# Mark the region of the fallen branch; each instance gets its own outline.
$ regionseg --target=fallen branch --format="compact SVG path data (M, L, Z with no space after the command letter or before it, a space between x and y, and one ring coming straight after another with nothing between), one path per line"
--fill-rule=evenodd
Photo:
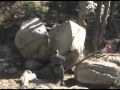
M65 72L74 66L75 66L81 63L92 56L97 53L100 53L100 51L96 51L91 54L87 56L80 61L72 65L66 69L65 68Z

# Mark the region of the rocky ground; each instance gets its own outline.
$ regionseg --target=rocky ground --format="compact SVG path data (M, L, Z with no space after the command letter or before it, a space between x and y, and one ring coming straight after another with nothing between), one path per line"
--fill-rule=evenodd
M14 45L0 45L0 89L18 89L22 88L21 85L22 87L20 80L20 76L21 78L22 72L23 74L25 70L24 65L24 59L17 50ZM47 88L45 89L51 88L49 89L53 88L51 89L59 88L64 89L68 88L66 89L77 88L86 88L81 86L80 86L78 82L75 79L73 74L65 74L65 79L64 77L66 85L67 86L61 86L52 80L46 80L41 78L37 78L37 80L29 83L28 87L25 87L30 89L33 88L38 89L38 88L40 89L45 88L43 89Z
M66 82L66 86L60 86L60 85L55 83L55 82L48 80L43 79L39 79L35 81L30 82L28 86L28 87L25 88L30 89L34 89L32 88L37 89L71 89L76 88L74 89L78 89L82 88L80 89L84 88L83 89L87 87L80 86L78 82L73 78L73 75L67 75L66 73L65 78ZM0 88L3 89L18 89L22 88L21 85L19 78L14 78L16 79L10 78L12 79L1 79L0 82Z
M24 66L24 58L23 58L18 54L20 53L14 52L15 50L16 49L12 47L12 48L8 45L0 45L0 53L1 51L0 56L0 89L19 89L23 88L20 81L20 78L23 72L25 71ZM54 80L50 79L37 78L37 80L30 81L28 87L24 87L25 90L25 88L30 89L87 89L91 88L95 89L100 88L119 88L114 86L109 87L105 87L101 85L94 85L84 84L80 83L75 79L74 74L69 72L70 73L66 73L64 78L65 82L65 86L61 86L57 83ZM98 60L98 58L102 60L104 59L102 58L106 58L106 55L104 54L99 54L94 56L88 59L91 60ZM114 57L114 58L120 56L120 54L112 54L110 55Z
M67 75L66 73L65 78L66 82L65 80L66 85L65 86L61 86L58 84L56 84L53 82L41 79L40 79L36 81L30 82L28 86L29 87L23 88L26 89L101 89L102 88L103 90L104 87L97 86L87 85L79 84L81 83L77 82L73 76L74 75ZM12 79L0 79L0 89L22 89L19 79L20 78L14 78L16 79L10 78ZM110 87L107 88L113 89L117 89L117 87L112 86Z
M41 79L40 79L36 81L30 82L28 86L28 87L25 88L30 89L87 89L87 87L84 87L79 84L74 78L73 75L67 75L66 73L65 78L66 82L66 86L61 86L58 84L54 83L54 82ZM9 79L0 79L0 88L3 89L20 89L21 88L21 84L20 83L19 78L11 79L13 78Z

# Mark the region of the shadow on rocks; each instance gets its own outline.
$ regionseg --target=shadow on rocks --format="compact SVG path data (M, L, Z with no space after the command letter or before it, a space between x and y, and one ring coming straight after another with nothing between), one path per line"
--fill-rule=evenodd
M75 86L76 85L89 88L90 89L107 89L111 87L113 85L109 86L101 85L87 84L82 83L78 82L75 78L70 78L65 81L65 85L68 87Z

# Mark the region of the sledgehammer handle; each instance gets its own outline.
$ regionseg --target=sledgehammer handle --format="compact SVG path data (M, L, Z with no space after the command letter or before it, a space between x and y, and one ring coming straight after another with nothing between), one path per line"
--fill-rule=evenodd
M100 53L100 51L96 51L91 54L87 56L77 63L76 63L72 65L66 69L65 68L65 72L74 66L75 66L81 63L92 56L97 53Z

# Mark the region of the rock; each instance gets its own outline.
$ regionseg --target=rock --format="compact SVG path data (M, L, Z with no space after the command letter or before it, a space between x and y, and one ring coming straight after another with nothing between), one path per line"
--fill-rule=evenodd
M115 86L119 86L120 88L120 75L119 75L114 82Z
M13 68L9 68L7 71L7 73L12 74L16 73L18 71L14 66Z
M35 89L49 89L51 88L45 85L40 84L40 85L35 87Z
M58 51L59 49L60 54L64 55L66 58L65 62L64 63L64 67L66 67L66 68L75 63L76 63L76 62L80 57L81 54L83 54L84 44L86 35L86 31L85 29L74 22L72 21L67 21L63 23L62 22L61 26L57 26L53 28L52 29L49 33L50 43L50 52L53 53L53 51L57 49Z
M2 66L4 67L8 67L9 65L9 63L7 62L2 62Z
M46 61L49 57L49 40L48 36L49 37L45 27L41 21L37 18L33 18L33 19L25 21L26 22L23 22L21 26L20 27L20 28L16 34L15 41L16 46L24 57L27 59L37 59L41 61Z
M30 81L36 79L37 79L37 77L35 73L33 73L29 70L25 70L25 71L20 78L21 81L23 86L28 86L29 82Z
M83 87L79 86L75 85L77 86L73 86L68 89L89 89L87 87Z
M91 61L87 60L89 61L85 61L77 66L76 65L75 72L75 77L80 83L91 84L97 85L101 84L102 85L107 85L105 86L110 85L112 85L116 78L119 74L119 68L116 64L104 61Z
M112 86L107 89L119 89L119 87Z
M118 65L119 67L120 65L120 56L118 55L110 56L110 55L106 57L105 60L106 61L114 63Z
M33 60L27 60L25 63L25 65L26 69L31 70L37 69L43 66L42 65L40 62Z
M4 64L0 63L0 72L5 71L7 68L2 65Z
M9 70L6 70L10 67L10 63L6 61L2 61L1 63L0 61L0 71L3 72L7 72Z
M20 89L29 89L25 86L21 86Z
M16 35L15 39L15 43L17 47L24 57L28 59L41 60L39 61L46 62L52 55L54 50L56 50L56 49L60 51L60 55L61 54L66 57L66 59L64 63L64 67L66 68L75 63L80 59L83 57L81 57L83 54L84 45L86 34L86 30L82 27L80 26L76 23L72 21L68 21L64 22L60 25L57 25L52 28L48 33L44 25L42 25L42 22L37 18L33 18L35 19L28 20L22 23L22 24Z

